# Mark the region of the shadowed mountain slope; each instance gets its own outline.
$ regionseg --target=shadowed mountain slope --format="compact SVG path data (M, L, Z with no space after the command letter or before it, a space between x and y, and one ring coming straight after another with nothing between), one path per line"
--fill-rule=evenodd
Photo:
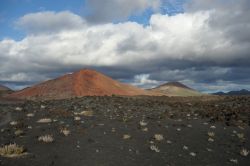
M11 89L5 86L1 85L0 86L0 96L4 96L3 95L11 93L13 91Z

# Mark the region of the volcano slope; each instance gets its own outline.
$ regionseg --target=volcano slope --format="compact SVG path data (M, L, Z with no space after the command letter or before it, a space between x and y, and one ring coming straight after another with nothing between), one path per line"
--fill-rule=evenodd
M6 87L2 85L0 85L0 97L6 94L8 94L12 92L12 90L7 87Z
M146 91L142 89L126 84L121 83L112 79L111 78L93 70L88 69L84 69L79 71L72 74L68 74L58 78L44 82L29 88L24 89L20 91L13 93L7 97L12 98L23 99L38 100L66 99L75 97L90 96L109 96L113 95L126 96L151 95L159 95L158 93Z
M178 82L170 82L165 84L164 84L154 88L150 89L149 91L163 94L169 96L181 96L185 97L192 96L202 96L207 94L203 94L191 88L190 88L183 84Z
M151 96L131 97L105 96L99 97L93 96L89 97L50 101L22 101L24 103L0 104L0 129L1 133L0 142L0 148L11 143L15 143L23 147L25 151L17 151L16 157L6 157L6 154L0 152L0 166L47 166L51 165L56 166L77 166L81 165L90 166L166 166L200 166L207 165L211 166L236 165L248 166L250 162L250 157L246 155L250 147L250 130L249 126L250 116L249 110L250 106L250 97L186 97L182 98L178 97L149 97ZM9 118L8 124L5 118L4 117Z

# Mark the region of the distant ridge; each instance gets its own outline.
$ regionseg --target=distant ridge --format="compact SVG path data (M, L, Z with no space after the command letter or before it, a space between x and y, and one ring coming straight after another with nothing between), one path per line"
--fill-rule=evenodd
M11 90L11 89L5 86L1 85L0 86L0 91L6 91Z
M109 96L114 95L127 96L150 95L158 95L157 93L144 90L130 85L121 83L112 79L111 78L100 73L96 71L88 69L84 69L77 72L70 74L65 75L58 78L41 83L32 87L26 88L20 91L13 93L7 97L22 99L29 99L33 100L37 99L41 100L62 99L85 96L105 96L105 95Z
M150 89L150 91L157 92L157 93L161 93L168 96L198 96L205 95L179 82L170 82L163 84L157 87Z
M216 95L250 95L250 91L249 91L245 89L241 89L243 90L235 91L231 91L226 93L222 92L218 92L212 94Z
M193 89L179 82L169 82L164 84L163 84L155 88L157 88L167 86L180 87L180 88Z
M10 93L13 91L11 89L5 86L1 85L0 86L0 96L2 96Z

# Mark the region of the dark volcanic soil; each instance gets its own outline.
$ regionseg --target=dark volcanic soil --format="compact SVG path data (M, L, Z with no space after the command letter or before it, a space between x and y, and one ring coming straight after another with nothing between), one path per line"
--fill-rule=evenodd
M180 166L195 166L250 165L250 155L246 156L241 156L240 151L244 148L250 151L250 144L249 140L250 136L250 97L207 97L203 98L151 97L86 97L68 100L37 102L25 101L27 102L0 102L0 146L15 143L24 147L29 154L16 158L12 158L0 157L0 166L7 166L77 166L81 165L88 166ZM38 141L38 136L52 134L55 142L49 143L43 143ZM36 123L40 118L49 118L53 121L50 123ZM63 127L71 131L68 136L64 136L60 131ZM25 132L20 135L15 135L16 130L21 130ZM90 115L82 114L78 114L83 111L89 111ZM208 136L208 132L216 134L214 136ZM31 112L35 117L27 117L27 114L31 115ZM75 120L74 117L80 117L82 120ZM160 134L158 138L154 138L155 134ZM155 146L157 150L150 150ZM14 120L17 124L13 125ZM208 141L209 137L213 138ZM124 136L130 138L125 139Z

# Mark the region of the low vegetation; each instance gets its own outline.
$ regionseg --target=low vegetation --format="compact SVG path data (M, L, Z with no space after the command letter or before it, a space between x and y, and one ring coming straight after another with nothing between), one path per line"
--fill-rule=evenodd
M38 120L37 123L51 123L53 121L49 118L45 118Z
M39 137L38 136L38 141L46 143L51 143L55 140L54 139L52 135L43 135Z
M12 143L14 144L5 145L2 147L0 147L0 155L4 157L18 157L26 154L25 151L25 150L22 146L18 146L16 143Z

